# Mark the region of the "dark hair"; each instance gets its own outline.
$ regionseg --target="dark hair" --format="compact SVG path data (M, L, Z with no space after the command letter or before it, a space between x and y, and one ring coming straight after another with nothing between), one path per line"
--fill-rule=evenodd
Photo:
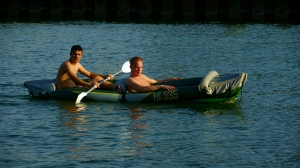
M131 58L130 61L131 66L132 65L134 61L138 61L138 60L142 61L142 58L137 56L135 56Z
M70 54L71 53L74 51L83 51L83 48L79 45L73 45L71 49L71 50Z

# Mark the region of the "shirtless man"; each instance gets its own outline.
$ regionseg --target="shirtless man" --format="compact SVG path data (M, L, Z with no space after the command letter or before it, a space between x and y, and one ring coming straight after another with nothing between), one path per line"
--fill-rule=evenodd
M69 88L78 87L90 88L96 85L98 89L99 88L100 88L99 82L110 76L110 79L112 79L112 75L111 74L105 75L98 74L91 72L87 70L79 63L82 57L82 53L83 51L82 47L78 45L74 45L71 49L70 56L69 60L66 61L61 64L58 71L56 79L57 87L57 89ZM119 86L113 84L107 81L102 84L101 85L102 88L108 90L115 90L120 89ZM81 79L77 77L77 72L78 72L85 76L89 78L91 80L88 82L86 82Z
M126 84L127 87L129 92L142 92L140 93L151 92L160 89L165 89L169 91L173 90L176 88L174 86L164 85L150 85L159 82L164 82L172 80L178 80L181 78L170 78L162 80L157 81L153 79L146 76L147 75L142 74L143 66L142 58L136 56L130 59L130 64L131 72L130 76L127 81Z

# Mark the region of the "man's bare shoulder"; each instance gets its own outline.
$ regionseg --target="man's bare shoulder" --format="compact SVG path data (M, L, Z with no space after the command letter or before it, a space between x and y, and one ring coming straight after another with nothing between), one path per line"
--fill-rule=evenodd
M62 67L62 66L66 67L71 64L70 63L67 59L66 61L62 62L60 66Z
M150 85L148 81L146 80L146 76L142 74L136 77L129 77L126 83L127 85L136 86L148 86Z
M134 77L129 77L126 82L126 84L130 84L133 83L134 79L135 81Z
M145 78L146 76L142 74L141 75L134 77L129 77L127 81L137 81Z
M127 81L126 82L127 85L135 85L139 83L140 79L139 78L141 77L129 77Z
M74 67L77 69L78 69L83 66L79 63L80 62L73 64L71 64L68 60L66 61L65 61L60 65L63 66L67 68Z

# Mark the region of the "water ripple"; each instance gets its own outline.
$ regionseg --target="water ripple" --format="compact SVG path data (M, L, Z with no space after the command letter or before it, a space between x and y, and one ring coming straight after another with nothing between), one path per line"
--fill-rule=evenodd
M0 118L1 167L89 167L94 166L133 167L260 167L299 167L299 98L300 92L299 65L300 37L298 25L235 24L231 25L213 23L209 24L121 24L78 21L80 22L51 22L42 24L32 23L0 23L0 43L4 54L0 58L1 65L0 84ZM48 78L55 78L59 64L69 58L70 47L75 44L83 45L84 53L81 63L89 70L100 73L114 73L119 71L123 63L136 55L143 57L144 63L144 73L156 79L176 76L185 78L202 76L212 69L220 73L246 72L250 76L243 90L242 101L234 104L220 104L204 105L187 103L169 104L131 104L96 102L87 102L76 106L73 102L35 99L31 97L23 85L24 81ZM122 74L115 78L127 77L129 74Z

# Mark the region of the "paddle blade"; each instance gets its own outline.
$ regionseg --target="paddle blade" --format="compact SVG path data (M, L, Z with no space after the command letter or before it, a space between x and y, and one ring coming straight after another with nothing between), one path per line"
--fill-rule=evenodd
M83 99L82 98L86 96L88 94L86 92L82 92L82 93L78 95L76 102L76 104L81 103L79 102Z
M125 73L127 73L131 72L130 66L130 62L128 61L124 63L122 67L122 70L121 71Z

